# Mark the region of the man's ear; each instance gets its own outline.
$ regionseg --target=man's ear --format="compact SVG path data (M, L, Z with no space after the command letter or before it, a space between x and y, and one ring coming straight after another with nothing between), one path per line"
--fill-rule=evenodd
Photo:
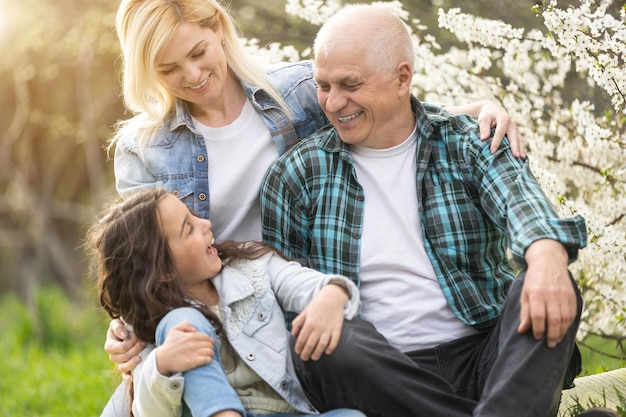
M396 67L396 71L397 81L399 89L399 93L402 95L410 93L412 83L413 73L411 67L407 61L401 63Z

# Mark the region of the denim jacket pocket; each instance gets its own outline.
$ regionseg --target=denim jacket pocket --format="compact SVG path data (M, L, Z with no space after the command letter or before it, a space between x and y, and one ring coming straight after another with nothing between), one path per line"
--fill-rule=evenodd
M286 330L283 317L277 302L269 289L261 298L260 302L256 306L243 329L243 331L247 336L252 337L277 352L281 352L288 348L288 337L285 337Z
M194 193L195 179L192 174L186 175L181 174L180 176L172 175L168 176L167 178L157 179L156 186L163 188L167 190L179 198L183 199L193 194Z

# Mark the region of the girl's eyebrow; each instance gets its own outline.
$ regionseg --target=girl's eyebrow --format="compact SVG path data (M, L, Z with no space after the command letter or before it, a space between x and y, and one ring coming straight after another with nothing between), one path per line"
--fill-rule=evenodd
M182 222L179 234L179 236L180 238L183 234L185 226L186 225L188 221L189 216L187 213L184 218Z
M189 58L202 43L205 40L200 40L193 46L187 54L186 57ZM170 66L176 65L175 61L174 63L159 63L158 68Z

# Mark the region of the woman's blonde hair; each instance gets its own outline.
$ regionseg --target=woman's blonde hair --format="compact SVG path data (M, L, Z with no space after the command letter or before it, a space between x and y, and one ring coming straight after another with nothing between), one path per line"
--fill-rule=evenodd
M174 111L176 99L159 81L156 68L157 58L171 38L176 29L184 22L198 24L216 31L221 28L223 34L224 48L228 66L236 78L261 88L269 94L289 116L291 113L281 95L267 79L264 72L247 54L242 44L234 22L225 7L215 0L122 0L117 12L116 21L116 28L121 50L123 65L122 89L125 105L135 116L130 119L118 122L117 131L110 144L108 149L121 138L130 135L139 136L139 144L143 147Z

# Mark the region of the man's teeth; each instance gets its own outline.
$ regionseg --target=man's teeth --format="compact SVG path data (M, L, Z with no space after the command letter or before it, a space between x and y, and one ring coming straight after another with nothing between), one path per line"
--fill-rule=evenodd
M353 119L360 115L360 112L347 116L337 118L339 121L343 123L348 122Z
M206 85L206 84L208 81L208 77L207 77L199 84L195 86L193 86L189 87L193 90L199 89Z

